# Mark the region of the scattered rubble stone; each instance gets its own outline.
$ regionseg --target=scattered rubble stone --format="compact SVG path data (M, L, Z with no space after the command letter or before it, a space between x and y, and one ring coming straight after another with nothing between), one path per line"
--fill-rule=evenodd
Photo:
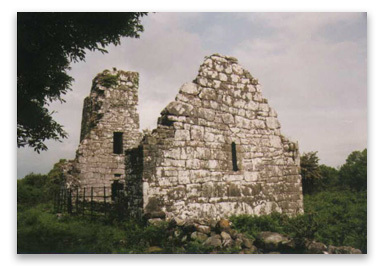
M210 226L200 225L195 225L196 230L205 234L209 234L211 231L211 230Z
M361 250L353 248L353 247L344 246L336 247L331 245L331 246L328 247L328 253L331 254L362 254Z
M208 239L208 238L207 234L206 234L199 232L195 231L197 232L193 232L191 235L191 239L201 241L199 242L203 242Z
M287 246L287 244L291 243L293 241L291 239L281 234L274 232L264 231L262 232L261 232L257 235L256 240L257 245L259 245L268 250L277 250L281 248L283 248Z
M216 228L219 232L222 231L229 231L230 229L230 221L227 219L220 219L217 224L216 227Z
M159 226L160 225L165 221L159 218L155 218L153 219L148 219L148 223L151 225Z
M308 241L308 243L306 243L306 252L312 254L326 254L326 253L328 249L326 245L322 243L314 241Z
M294 240L290 237L276 232L265 231L258 233L255 239L237 231L231 227L231 223L226 219L221 219L222 222L212 223L208 220L194 220L190 219L179 225L174 221L178 219L173 218L168 225L168 237L170 241L178 239L179 243L182 243L182 249L191 241L197 241L208 247L212 248L212 254L229 252L243 254L286 254L290 253L319 254L362 254L360 250L352 247L342 246L341 247L329 246L311 239L303 239L304 245L300 247L296 247ZM155 226L160 226L165 221L159 218L149 219L149 223ZM225 225L227 226L219 226L219 224Z
M244 236L240 239L242 239L242 245L243 247L251 249L253 246L253 240L245 237Z
M228 232L222 231L220 235L221 235L223 241L224 239L224 241L227 240L231 240L231 238L230 234L226 233Z
M219 247L223 244L222 243L220 235L216 235L208 237L206 241L205 240L204 245L215 247Z

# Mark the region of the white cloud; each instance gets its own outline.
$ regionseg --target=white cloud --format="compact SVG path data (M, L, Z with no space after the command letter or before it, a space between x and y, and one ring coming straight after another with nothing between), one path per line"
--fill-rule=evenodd
M161 111L168 103L174 99L181 85L195 78L200 64L207 53L202 47L200 37L196 34L185 31L181 26L186 15L190 19L200 15L192 13L155 13L143 19L145 30L140 39L123 39L120 46L108 46L108 54L88 52L86 58L86 62L77 63L72 65L72 70L68 73L74 77L73 91L64 97L68 103L63 104L53 103L50 109L59 111L54 117L65 129L69 134L69 138L60 143L56 142L48 142L49 150L40 154L36 154L29 148L18 149L18 174L19 178L32 171L46 173L52 168L53 164L61 158L70 159L74 158L79 140L83 99L89 95L92 80L96 74L106 69L115 68L140 72L139 91L139 112L140 116L141 128L154 128Z
M67 103L62 105L56 103L52 105L52 110L58 110L57 121L64 125L70 137L62 143L49 143L49 151L38 155L28 149L18 149L18 176L22 177L29 172L47 172L59 158L73 159L79 140L81 115L83 99L89 94L92 78L99 72L105 69L115 68L140 72L139 97L139 108L141 128L154 128L160 112L176 95L181 85L194 79L205 55L215 52L225 52L238 58L240 63L252 73L263 85L262 92L269 101L272 107L277 110L284 134L299 142L301 151L318 151L322 162L334 166L341 165L351 151L365 148L367 135L366 102L366 17L361 13L226 13L218 14L202 13L154 13L143 19L145 30L140 39L124 39L120 46L108 48L109 54L87 53L86 62L74 64L70 73L75 79L73 91L66 96Z
M367 130L366 107L367 100L366 83L366 38L358 41L334 41L335 36L321 36L319 32L328 27L335 27L340 23L352 23L357 20L362 20L362 14L348 13L278 14L262 14L266 18L265 22L274 29L272 35L266 38L257 37L246 40L234 49L234 54L252 73L264 85L262 91L269 100L271 104L278 112L284 133L299 141L301 151L319 151L321 162L336 166L342 164L349 153L356 149L362 149L366 147ZM248 16L253 23L258 23L262 17L255 18ZM345 123L346 119L355 122L350 124Z

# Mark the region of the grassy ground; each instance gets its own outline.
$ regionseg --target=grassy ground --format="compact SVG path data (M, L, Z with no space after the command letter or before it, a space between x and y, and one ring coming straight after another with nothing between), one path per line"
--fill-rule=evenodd
M135 221L115 222L105 222L101 220L92 220L66 215L59 217L53 213L51 204L39 204L32 206L18 204L18 253L147 253L150 246L158 246L162 248L161 252L172 253L208 253L210 249L197 242L193 242L183 245L173 239L169 239L167 233L167 223L158 227L145 225ZM277 214L257 217L244 215L231 217L235 229L254 238L259 231L272 231L287 234L299 240L305 237L313 238L326 244L339 246L344 245L352 246L360 249L366 254L366 192L335 191L329 192L325 191L312 195L307 195L304 200L305 206L305 214L291 219L286 216Z

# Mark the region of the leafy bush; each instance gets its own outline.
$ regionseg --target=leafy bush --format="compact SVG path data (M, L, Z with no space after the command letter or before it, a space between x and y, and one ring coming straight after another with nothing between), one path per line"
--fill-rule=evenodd
M235 228L235 229L247 234L249 236L255 238L259 232L264 231L269 231L281 233L286 233L287 231L285 227L286 222L289 218L287 216L276 213L272 213L271 215L254 216L246 215L242 215L229 217Z
M62 166L67 160L62 159L57 163L56 163L51 171L46 175L30 173L21 179L17 180L17 201L18 205L32 206L37 204L44 203L48 203L54 199L54 194L58 192L60 188L63 184L64 180L62 172Z
M295 239L300 246L304 244L302 241L306 238L315 239L328 245L343 246L350 246L361 249L363 253L367 253L367 220L366 191L358 193L347 190L340 190L336 191L325 191L318 193L304 196L305 214L290 218L285 215L274 213L270 215L260 216L255 216L243 215L230 217L236 229L253 237L262 231L271 231L289 235Z
M185 250L183 250L183 253L194 254L208 254L214 250L214 247L210 246L206 246L201 243L202 242L196 241L191 241L189 242L188 242L185 248Z
M18 211L18 228L17 232L18 244L18 253L118 253L122 252L126 253L128 251L125 246L126 232L118 227L105 225L97 221L91 222L81 218L66 216L65 215L60 218L50 212L52 206L41 204L24 211Z
M296 239L307 238L313 238L317 229L317 221L314 214L307 214L299 215L295 217L291 218L286 215L277 213L273 213L269 215L255 216L246 215L234 216L230 218L233 224L235 229L240 231L254 238L258 235L259 232L266 231L277 232L282 234L286 234Z
M50 200L47 194L46 184L48 179L48 175L44 175L31 173L23 178L24 179L17 180L17 203L26 205L30 206Z
M367 250L367 197L366 190L358 193L347 190L341 190L339 191L326 191L318 193L314 195L305 195L304 197L305 213L316 213L316 219L318 223L318 228L314 235L316 239L326 244L339 246L343 245L350 246L361 249L365 254Z
M305 247L306 239L314 239L316 233L318 229L319 222L315 214L311 213L305 213L305 214L294 217L290 219L284 220L286 221L285 226L287 234L288 234L294 238L298 251L302 251Z

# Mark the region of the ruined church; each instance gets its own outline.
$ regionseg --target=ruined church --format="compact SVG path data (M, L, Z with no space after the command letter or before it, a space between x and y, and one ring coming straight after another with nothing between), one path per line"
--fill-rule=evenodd
M150 133L142 133L139 129L138 101L139 73L115 70L107 70L97 75L93 81L90 95L84 101L80 141L75 159L68 162L66 174L68 185L80 188L119 185L123 187L128 198L128 207L131 215L142 215L157 212L164 212L167 218L177 217L182 219L209 218L215 219L241 214L259 215L274 212L284 213L292 216L303 212L303 203L298 144L287 139L281 133L277 114L262 95L258 80L252 77L248 71L239 65L236 58L215 54L206 58L200 67L197 77L191 82L182 85L175 99L165 107L158 119L157 127Z

